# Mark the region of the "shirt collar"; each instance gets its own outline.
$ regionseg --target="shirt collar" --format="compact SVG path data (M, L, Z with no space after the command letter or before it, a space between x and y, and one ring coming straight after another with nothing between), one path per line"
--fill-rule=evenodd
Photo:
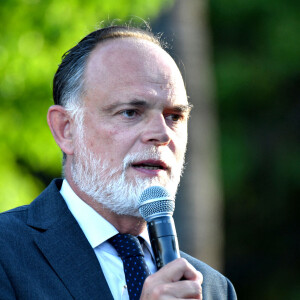
M81 228L90 244L94 248L105 242L110 238L118 233L117 229L110 223L99 214L90 206L78 197L69 184L64 178L60 192L66 203L69 209ZM145 241L147 247L153 258L153 254L148 233L146 227L140 235Z

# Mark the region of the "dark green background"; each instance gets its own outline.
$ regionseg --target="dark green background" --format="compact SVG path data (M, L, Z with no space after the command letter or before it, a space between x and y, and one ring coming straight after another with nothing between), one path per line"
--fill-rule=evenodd
M216 96L220 133L220 148L225 207L225 273L233 281L240 299L300 299L299 219L300 169L299 143L300 131L300 40L300 1L266 0L238 1L213 0L209 3L209 16L213 55L213 69L216 81ZM52 104L51 88L53 75L60 61L61 55L83 36L93 30L102 20L125 19L132 16L146 18L155 23L157 17L170 13L173 1L150 0L123 1L61 0L2 0L0 8L0 154L0 211L30 202L52 179L60 174L61 153L55 144L46 123L47 108Z
M210 15L214 54L214 63L217 82L217 96L221 136L222 170L226 207L226 269L233 281L238 283L238 287L240 299L300 299L299 217L300 181L300 92L300 1L269 1L263 0L237 1L214 0L210 2Z

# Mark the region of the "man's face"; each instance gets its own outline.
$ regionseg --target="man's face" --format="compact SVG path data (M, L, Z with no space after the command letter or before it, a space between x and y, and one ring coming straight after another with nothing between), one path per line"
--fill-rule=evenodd
M172 59L167 53L151 42L129 38L104 42L93 51L88 61L85 74L84 117L84 135L75 138L73 164L73 177L78 176L76 170L80 164L81 172L85 170L84 177L88 177L93 173L98 173L97 181L101 180L105 184L96 188L102 190L113 180L119 186L125 183L131 186L140 185L141 191L149 185L156 184L168 187L170 182L175 194L178 184L187 142L187 122L189 110L185 88L180 72ZM109 197L112 192L110 189L103 198ZM128 190L128 185L123 188Z

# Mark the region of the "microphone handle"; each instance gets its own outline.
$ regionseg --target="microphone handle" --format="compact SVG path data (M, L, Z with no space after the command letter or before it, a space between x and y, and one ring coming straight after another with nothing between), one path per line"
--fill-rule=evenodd
M156 264L158 270L165 265L170 262L180 257L179 250L178 241L175 227L174 220L171 216L164 216L162 217L158 217L153 219L147 223L148 231L152 248L154 253Z

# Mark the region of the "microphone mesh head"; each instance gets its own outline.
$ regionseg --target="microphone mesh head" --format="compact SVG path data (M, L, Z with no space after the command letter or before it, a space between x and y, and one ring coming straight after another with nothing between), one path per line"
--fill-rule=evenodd
M175 201L170 195L166 189L160 186L153 186L144 190L140 197L139 202L139 211L142 217L147 221L148 221L156 217L165 216L172 216L175 208Z

